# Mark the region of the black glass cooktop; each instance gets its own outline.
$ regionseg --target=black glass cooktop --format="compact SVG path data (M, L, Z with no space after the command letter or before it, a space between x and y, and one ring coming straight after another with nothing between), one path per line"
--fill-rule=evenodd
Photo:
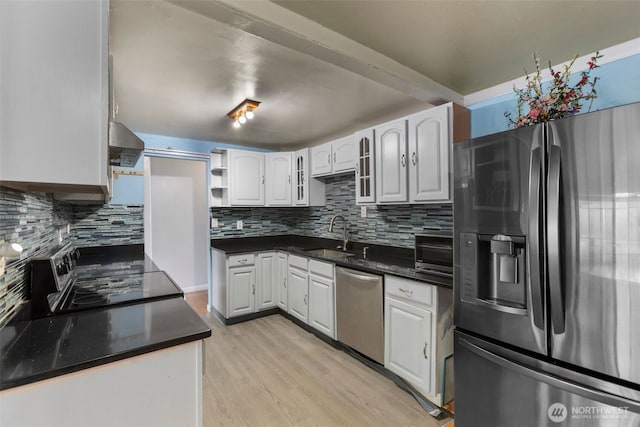
M99 277L88 279L77 279L70 287L57 312L67 312L109 306L132 303L147 300L159 299L183 295L181 289L162 271L121 275L115 275L107 277Z

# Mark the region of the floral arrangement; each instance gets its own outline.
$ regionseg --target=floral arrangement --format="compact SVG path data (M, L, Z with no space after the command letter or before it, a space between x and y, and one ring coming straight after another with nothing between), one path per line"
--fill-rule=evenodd
M539 58L534 52L533 56L536 66L536 72L530 77L525 70L526 82L526 87L522 89L513 88L517 98L517 117L513 118L511 112L506 112L505 116L514 127L521 127L567 117L579 113L582 107L581 101L591 100L587 112L591 109L593 101L598 96L595 87L599 77L590 77L590 72L598 67L597 62L602 56L597 52L587 63L587 69L581 72L581 78L574 86L570 86L571 68L577 58L577 54L570 63L563 66L562 72L554 70L549 62L549 71L552 77L546 92L542 88L542 72ZM525 106L529 108L525 112Z

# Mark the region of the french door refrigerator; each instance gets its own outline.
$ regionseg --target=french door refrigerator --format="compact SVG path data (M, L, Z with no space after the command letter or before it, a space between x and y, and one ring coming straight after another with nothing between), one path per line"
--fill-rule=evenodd
M455 385L456 427L501 426L640 426L640 104L632 104L487 136L454 145L454 259Z

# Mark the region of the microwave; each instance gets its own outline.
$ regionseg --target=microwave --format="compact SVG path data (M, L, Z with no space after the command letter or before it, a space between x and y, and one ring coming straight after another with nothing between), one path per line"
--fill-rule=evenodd
M417 271L433 274L449 277L453 277L453 238L451 234L445 233L420 233L415 235L415 267Z

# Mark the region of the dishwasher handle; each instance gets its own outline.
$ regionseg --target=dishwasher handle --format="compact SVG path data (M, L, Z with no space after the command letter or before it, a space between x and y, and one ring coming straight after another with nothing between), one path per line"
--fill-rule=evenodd
M338 275L345 276L345 278L355 280L359 282L369 282L373 285L377 284L383 278L380 276L341 267L336 267L336 281L338 281Z

